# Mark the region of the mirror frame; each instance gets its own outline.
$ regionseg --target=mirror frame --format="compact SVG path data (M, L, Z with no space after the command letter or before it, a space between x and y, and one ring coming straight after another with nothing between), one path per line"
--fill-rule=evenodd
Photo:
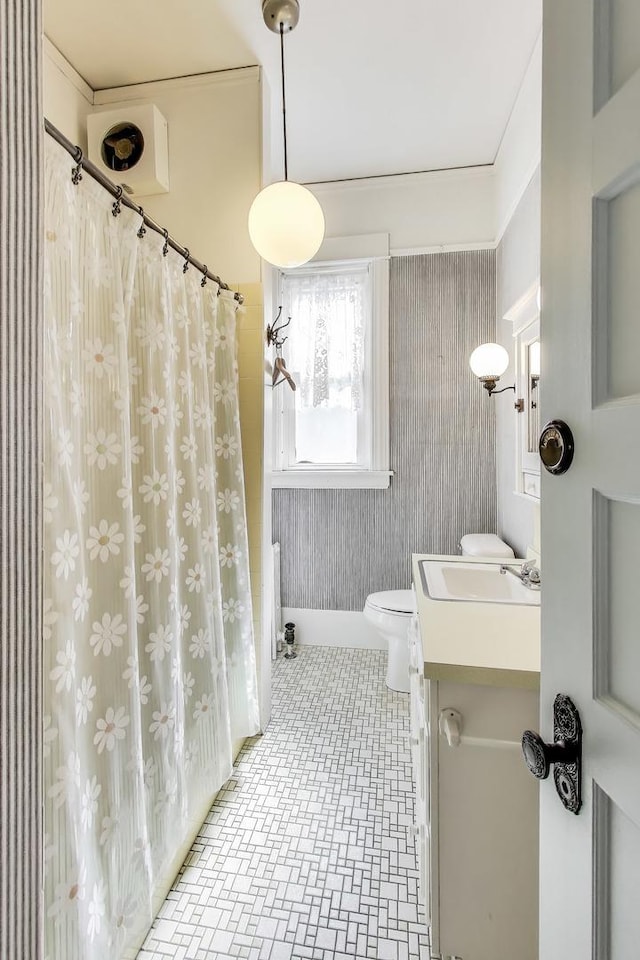
M520 299L505 313L504 318L512 323L512 333L515 343L515 368L516 396L523 397L525 402L524 412L516 415L515 473L516 485L515 493L529 500L540 502L540 462L537 446L537 437L534 443L529 443L530 422L531 386L529 376L528 350L531 344L540 340L539 277L534 282Z

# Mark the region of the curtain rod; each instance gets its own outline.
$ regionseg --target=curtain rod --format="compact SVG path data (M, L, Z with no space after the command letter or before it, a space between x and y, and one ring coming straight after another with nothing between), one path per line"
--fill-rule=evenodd
M166 243L204 276L218 284L220 289L227 290L232 289L217 276L209 271L206 265L195 259L186 248L177 243L164 228L159 225L124 193L122 187L117 185L102 173L99 168L84 156L82 149L67 139L46 117L44 123L46 133L50 136L72 156L78 166L94 179L121 204L139 214L144 224L164 237ZM234 297L240 305L244 302L243 296L235 291Z

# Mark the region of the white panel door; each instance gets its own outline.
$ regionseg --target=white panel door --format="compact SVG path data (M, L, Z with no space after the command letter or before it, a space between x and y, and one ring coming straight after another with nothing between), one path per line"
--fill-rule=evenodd
M543 573L541 733L552 739L552 703L557 692L569 694L581 712L584 733L583 806L578 816L564 811L551 778L541 785L541 892L540 959L550 960L636 960L640 955L640 0L544 0L542 203L542 282L543 418L561 418L571 426L575 440L575 460L566 475L543 477L542 502Z

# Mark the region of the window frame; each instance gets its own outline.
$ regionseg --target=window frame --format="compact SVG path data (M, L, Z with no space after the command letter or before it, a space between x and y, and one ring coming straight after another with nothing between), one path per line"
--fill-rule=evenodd
M370 465L292 464L290 458L294 448L294 396L285 383L274 390L273 407L273 467L271 478L273 488L342 489L384 489L389 486L391 474L389 467L389 256L380 256L356 256L317 260L305 265L300 271L319 273L333 269L367 265L370 271L370 314L365 335L370 344L370 364L365 368L364 395L369 398L370 408L367 423L369 434ZM299 271L293 270L278 270L274 289L278 302L282 304L282 283L285 276Z

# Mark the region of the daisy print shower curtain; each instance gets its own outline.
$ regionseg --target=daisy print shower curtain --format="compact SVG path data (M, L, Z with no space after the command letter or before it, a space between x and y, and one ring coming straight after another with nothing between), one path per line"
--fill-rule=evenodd
M54 143L48 143L46 162L45 371L46 422L45 487L45 876L46 960L119 960L134 951L150 925L157 899L170 881L179 851L189 840L231 770L232 742L259 729L235 355L235 300L191 268L183 272L184 260L170 250L163 252L163 237L144 229L134 211L113 209L113 198L86 175L78 185L71 184L69 155Z

